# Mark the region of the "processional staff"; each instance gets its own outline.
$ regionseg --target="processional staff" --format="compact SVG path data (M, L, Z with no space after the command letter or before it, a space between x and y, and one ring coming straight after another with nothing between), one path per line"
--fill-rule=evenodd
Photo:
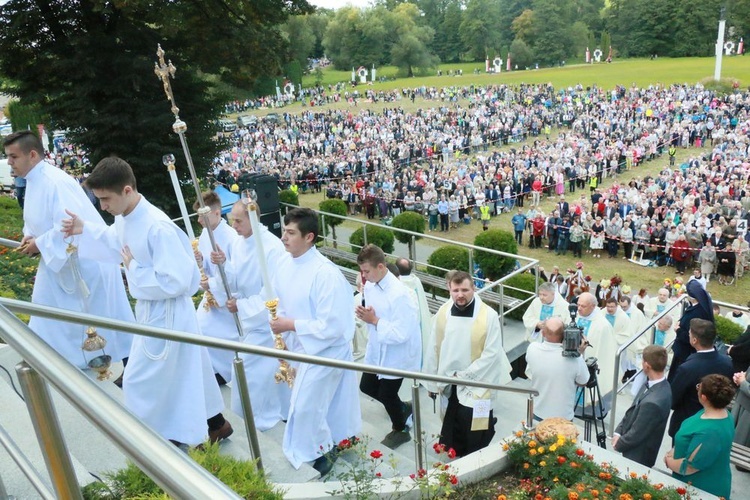
M171 104L171 111L176 118L171 128L179 137L196 193L197 200L199 204L198 215L203 218L204 224L210 239L212 249L215 253L218 249L208 217L210 210L204 203L195 169L185 136L187 124L179 118L179 109L176 105L171 86L170 77L174 77L177 68L170 62L165 62L165 53L159 44L156 53L159 61L155 65L154 72L162 83L167 97ZM251 452L256 461L258 470L263 469L259 446L247 384L243 361L235 351L234 365L235 369L235 377L238 387L243 410L246 429ZM223 287L227 297L232 297L223 264L219 263L218 267ZM237 313L232 313L238 333L240 338L244 338L241 322Z

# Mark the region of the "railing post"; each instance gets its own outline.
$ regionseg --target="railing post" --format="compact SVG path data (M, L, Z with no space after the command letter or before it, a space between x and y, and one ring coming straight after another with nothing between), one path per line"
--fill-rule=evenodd
M468 271L470 275L474 276L474 263L473 248L469 248L469 267Z
M411 235L411 243L409 247L410 259L412 262L413 267L415 267L416 263L416 240L415 235Z
M28 410L45 460L52 484L58 498L73 499L83 499L79 485L54 407L48 388L43 378L24 361L15 366L17 374Z
M610 431L609 435L613 437L616 424L616 415L617 402L618 390L618 382L620 362L621 356L621 352L618 350L615 357L615 363L613 381L612 397L610 425Z
M320 215L321 219L321 227L323 235L324 246L328 246L327 239L327 228L325 222L325 214L321 213Z
M253 459L256 460L256 466L259 471L263 471L263 466L254 418L250 396L247 383L246 374L244 368L244 361L237 354L233 361L235 372L235 377L243 411L246 430L250 451Z
M502 283L498 283L500 300L499 309L499 316L500 324L503 325L505 324L504 317L504 286Z
M55 496L49 489L43 478L25 454L12 439L5 429L0 426L0 443L6 450L9 456L13 459L20 470L29 481L32 486L39 494L42 499L47 500L55 500ZM8 496L0 476L0 499L13 498Z
M534 399L533 395L529 394L527 402L527 410L526 421L525 426L526 430L531 430L534 426Z
M363 229L363 241L364 245L362 246L366 246L368 243L367 234L367 230L368 224L364 224Z
M535 266L535 296L538 292L539 286L539 278L540 274L539 267L539 263L538 260Z
M424 449L424 440L422 435L421 414L421 410L419 394L419 383L417 379L413 379L412 392L412 408L413 426L415 449L415 461L417 468L417 470L424 469L425 460Z

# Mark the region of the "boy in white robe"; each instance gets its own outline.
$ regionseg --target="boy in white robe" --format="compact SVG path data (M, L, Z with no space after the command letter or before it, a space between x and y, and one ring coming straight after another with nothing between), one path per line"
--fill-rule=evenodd
M419 309L420 329L422 337L423 350L429 338L432 321L432 315L430 311L423 285L418 277L412 274L412 266L408 259L402 258L398 258L395 263L400 273L399 277L400 281L415 292L417 299L417 304ZM424 355L422 361L423 364Z
M232 208L230 215L233 231L240 237L233 240L225 253L220 249L210 257L217 263L225 261L225 271L233 297L227 300L222 285L210 287L218 301L225 301L229 311L238 313L243 329L243 342L252 345L274 348L274 341L269 324L269 314L261 293L263 286L257 255L257 239L262 239L268 269L272 272L288 264L289 258L280 240L260 224L260 236L253 233L246 206L239 200ZM278 359L246 353L240 353L244 366L256 426L261 432L270 429L280 421L287 419L291 392L287 384L276 383L274 377L279 366ZM235 413L244 415L237 384L232 385L232 408Z
M483 302L475 292L472 276L463 271L451 271L447 277L451 297L435 315L424 367L425 372L444 376L464 378L495 384L506 384L510 382L511 367L502 344L501 327L497 313ZM439 442L447 448L453 448L457 456L464 456L487 446L494 435L495 418L492 411L487 415L480 411L478 416L474 411L483 406L490 408L494 393L483 388L432 383L428 382L428 389L432 398L439 394L441 398L441 409L445 408Z
M27 179L24 215L23 239L18 251L30 256L39 254L40 258L33 289L31 302L72 311L89 313L113 319L132 322L134 317L126 295L119 266L115 263L101 263L79 255L77 264L67 251L69 242L78 245L78 241L66 239L60 231L59 221L66 217L65 208L77 211L84 218L103 224L103 220L78 182L63 171L43 160L44 150L41 141L32 132L24 131L8 135L4 142L4 150L15 176ZM33 316L28 324L32 330L72 364L84 370L94 357L101 355L102 351L84 352L82 348L88 326ZM103 351L115 361L127 361L132 341L130 334L98 328L98 334L108 341Z
M567 327L571 320L570 313L568 309L569 304L557 291L555 283L550 282L540 283L538 290L538 296L533 299L523 316L523 321L524 325L527 330L526 340L542 342L543 338L541 334L541 329L544 321L551 317L559 317Z
M226 299L218 303L216 296L220 291L224 291L218 266L211 261L210 256L212 247L208 231L205 227L204 216L197 219L204 228L198 240L196 250L194 242L195 255L207 280L203 288L209 287L212 293L205 293L196 310L200 329L205 335L216 338L235 341L239 341L239 334L233 316L226 306ZM202 193L204 204L210 211L207 216L218 249L229 249L232 242L238 238L237 232L221 217L221 201L218 195L212 191ZM217 349L207 349L217 381L221 386L232 380L233 358L233 352L229 350ZM200 205L197 201L192 208L197 211Z
M279 316L271 322L272 332L284 334L288 347L292 351L347 361L352 361L351 343L354 332L354 312L352 308L352 290L346 279L333 263L319 253L314 245L318 235L318 215L310 209L294 208L285 214L282 241L292 260L278 269L273 278L279 298ZM361 416L356 374L351 371L310 364L300 363L291 396L289 417L284 435L283 450L291 465L298 469L302 462L314 461L313 466L323 476L331 470L335 454L330 453L341 440L352 437L361 431Z
M131 166L121 159L111 156L99 162L85 182L100 202L102 209L115 216L114 226L83 220L76 214L66 210L71 218L63 221L62 228L65 235L82 234L80 251L93 258L109 262L124 262L129 292L136 300L136 320L141 324L200 334L192 296L199 288L200 276L187 235L174 224L166 214L151 204L137 192L136 181ZM143 336L135 336L123 384L125 406L158 433L178 446L199 444L205 440L207 421L209 440L215 442L231 435L232 427L220 413L224 405L205 347Z

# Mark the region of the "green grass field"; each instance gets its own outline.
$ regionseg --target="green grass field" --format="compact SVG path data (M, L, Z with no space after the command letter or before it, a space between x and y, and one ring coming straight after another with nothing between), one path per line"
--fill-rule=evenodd
M553 83L557 87L566 87L580 83L585 86L595 84L608 90L619 84L628 86L634 83L640 86L655 84L668 85L674 83L683 83L694 84L704 78L713 77L715 58L660 58L656 60L642 59L616 60L610 64L603 63L590 65L583 64L569 65L562 68L550 68L535 70L523 70L493 74L484 74L484 63L442 64L443 77L432 76L412 78L402 78L372 85L367 87L377 90L387 90L397 88L421 86L434 86L441 87L454 85L485 84ZM723 57L722 77L736 78L746 86L750 80L750 62L742 56ZM325 85L341 82L348 82L351 76L351 71L337 71L332 68L323 71ZM398 69L390 65L377 69L378 76L395 77ZM314 75L306 75L303 79L303 86L308 87L314 84L315 79ZM463 69L463 77L447 76L447 70L454 70ZM482 73L476 76L472 73L475 68L479 68Z

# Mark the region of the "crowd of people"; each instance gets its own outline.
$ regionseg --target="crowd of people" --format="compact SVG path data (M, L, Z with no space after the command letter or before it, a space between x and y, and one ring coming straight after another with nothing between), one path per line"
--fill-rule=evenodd
M557 357L564 327L571 321L569 304L575 304L577 323L586 338L578 352L598 358L602 393L611 394L616 370L633 379L637 405L657 384L670 384L674 449L665 458L666 466L704 489L726 496L728 466L726 406L736 384L746 384L741 341L725 354L715 348L714 308L705 286L714 273L726 284L745 270L747 247L750 95L741 92L720 98L698 86L603 89L578 87L558 90L546 85L403 89L393 99L424 99L432 108L409 113L396 106L378 113L367 110L309 111L235 132L233 147L216 160L216 180L230 186L249 171L274 174L282 186L321 190L372 216L389 217L408 209L425 214L432 230L448 230L463 220L515 210L512 223L519 243L564 253L629 259L644 265L674 265L679 276L692 264L699 266L691 280L659 290L655 297L629 289L616 277L596 284L584 272L582 263L563 277L558 269L540 275L544 282L523 319L529 335L529 374L541 392L536 418L569 417L576 397L563 397L558 375L567 371ZM217 216L216 197L203 197L213 214L201 221L225 241L219 250L199 244L196 251L167 217L138 193L132 170L122 159L107 158L84 181L103 209L116 216L113 228L82 207L86 194L74 183L58 181L60 170L45 162L43 150L31 134L20 133L4 143L15 172L27 180L27 200L52 199L57 191L68 190L53 208L41 200L25 211L24 253L42 255L37 284L55 279L70 266L56 219L70 210L61 225L67 236L81 236L84 267L124 262L131 296L138 300L133 321L199 333L221 311L227 332L237 325L226 318L239 314L243 341L271 346L273 335L283 338L290 350L348 361L359 346L368 363L386 368L408 368L499 384L511 379L497 314L474 293L474 277L462 271L447 275L450 298L429 321L407 265L389 269L381 250L367 245L357 257L364 285L354 308L350 287L339 270L315 249L319 218L309 209L293 209L286 214L281 242L262 227L257 235L241 202L232 209L232 229ZM117 357L128 358L123 385L126 405L166 438L181 446L226 439L232 432L216 389L231 376L224 361L197 346L180 347L173 342L137 339ZM339 443L362 431L356 378L352 372L302 363L290 391L275 385L276 363L268 362L252 374L263 404L255 405L261 431L286 420L283 449L294 468L308 461L324 476L332 469ZM491 392L457 384L428 384L430 394L441 399L443 422L439 444L461 456L486 446L495 434ZM358 389L382 404L393 425L382 444L395 448L409 441L410 404L398 398L399 379L372 373L362 379ZM708 150L651 176L601 189L603 180L665 154L674 159L677 148L704 147ZM633 446L632 428L641 421L632 412L613 440L613 447L624 453ZM618 368L614 363L616 350L661 314L656 330L632 343ZM695 415L718 420L716 443L709 447ZM82 368L76 333L57 349ZM279 314L269 320L264 299L271 288L279 295ZM45 299L35 291L34 300L59 306L68 289L50 290ZM586 378L580 361L571 360L572 390ZM189 298L199 287L208 292L197 314ZM153 384L167 369L183 374L171 384ZM673 296L682 289L689 298L684 312L673 306ZM218 265L225 266L230 296L218 282ZM260 259L274 263L270 279L261 275ZM557 199L548 215L539 210L544 197ZM32 320L41 336L57 327ZM87 300L61 306L85 311ZM653 463L656 457L650 450L642 460ZM664 349L673 338L672 360ZM663 412L664 394L654 404ZM81 281L97 279L79 272ZM748 320L731 312L735 322Z
M432 231L446 231L481 217L482 207L489 207L489 217L512 211L518 243L526 240L532 248L544 245L554 252L614 258L636 259L643 265L674 265L679 273L699 265L708 279L716 275L723 284L742 276L748 263L747 225L750 202L747 180L750 175L748 93L738 93L721 98L699 86L599 89L578 87L559 90L543 85L522 85L518 87L500 86L402 89L400 94L424 99L426 108L411 113L395 107L382 112L342 110L285 115L283 123L236 131L232 147L217 160L215 172L218 181L230 186L245 172L262 172L276 176L281 186L302 192L325 190L328 197L343 199L351 214L364 213L369 218L388 218L410 210L424 214ZM638 177L624 185L615 182L605 190L603 180L667 154L671 162L657 174ZM698 147L683 163L674 164L678 149ZM542 200L554 199L556 208L542 212ZM515 148L495 147L529 139Z
M727 311L724 317L738 325L745 333L731 346L726 346L717 335L716 317L722 312L705 289L706 283L698 271L686 282L667 280L653 297L645 289L633 290L616 276L587 291L581 291L580 272L570 274L576 290L567 300L560 284L563 279L556 267L549 275L543 273L537 296L526 311L523 318L530 344L526 354L526 374L539 394L534 417L539 420L555 417L572 419L581 402L580 393L587 387L599 387L606 408L617 387L612 385L616 373L623 373L621 383L630 383L634 402L625 414L612 437L611 447L628 458L649 467L654 467L666 430L674 447L663 456L664 464L678 479L727 499L731 488L730 452L733 442L748 446L747 377L750 368L748 314L738 309ZM566 327L574 320L582 335L581 345L571 346L565 341ZM741 405L733 414L726 409L739 389ZM687 296L684 307L675 300L683 294ZM618 367L616 353L623 349ZM654 329L645 329L654 320Z

